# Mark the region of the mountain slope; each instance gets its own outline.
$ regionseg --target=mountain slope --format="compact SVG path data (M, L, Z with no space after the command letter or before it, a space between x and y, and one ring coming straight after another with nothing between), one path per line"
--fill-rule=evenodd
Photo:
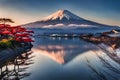
M29 23L22 26L28 27L32 27L32 28L36 27L43 28L57 28L62 27L62 28L66 27L70 28L71 27L75 27L73 28L78 27L76 28L80 27L84 27L82 28L87 27L94 27L98 26L96 27L102 26L100 27L104 26L108 27L108 25L106 25L102 24L87 20L76 15L67 10L60 10L56 12L47 17L43 18L42 20L31 23Z
M42 20L43 21L55 20L59 19L60 20L66 19L67 20L73 19L77 20L81 20L83 19L79 17L72 13L67 10L60 10L47 17Z

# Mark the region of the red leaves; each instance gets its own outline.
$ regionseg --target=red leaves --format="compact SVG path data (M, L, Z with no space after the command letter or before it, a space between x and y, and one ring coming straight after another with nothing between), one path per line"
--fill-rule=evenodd
M27 37L25 37L21 39L25 42L34 42L31 38Z
M7 31L9 30L5 30L0 33L2 34L11 34L13 32Z
M0 34L14 35L12 36L14 37L16 41L21 42L35 42L30 38L28 37L32 36L32 33L35 33L31 30L27 30L27 29L20 26L11 26L7 24L0 24Z

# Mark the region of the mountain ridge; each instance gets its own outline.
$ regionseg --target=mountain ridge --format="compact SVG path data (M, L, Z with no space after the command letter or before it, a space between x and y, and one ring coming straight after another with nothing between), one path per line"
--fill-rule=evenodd
M70 11L61 9L62 10L59 10L56 12L46 17L41 20L34 22L23 25L25 27L34 27L32 28L36 27L41 28L46 28L47 25L47 28L56 28L65 26L69 26L70 28L69 24L70 26L72 23L73 27L77 26L78 27L85 27L83 25L87 26L87 24L89 28L90 26L93 27L98 26L96 27L102 26L100 27L104 26L109 27L107 26L112 27L114 27L109 25L99 23L92 21L88 20L78 16L71 12Z
M70 12L71 11L60 9L62 10L58 10L58 11L54 13L49 16L45 17L42 21L53 20L57 19L62 20L64 18L66 18L68 20L72 19L70 18L80 20L84 18L81 18L78 16Z

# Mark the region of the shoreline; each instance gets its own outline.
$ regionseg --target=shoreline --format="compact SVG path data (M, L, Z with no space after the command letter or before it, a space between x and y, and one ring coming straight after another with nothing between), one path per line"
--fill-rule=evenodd
M32 44L30 44L30 45L22 47L18 47L14 49L7 49L0 52L0 67L1 69L4 65L5 67L5 63L6 65L9 61L13 60L18 56L28 51L32 48Z
M86 35L84 36L80 36L80 40L81 39L88 42L92 43L96 45L103 51L112 59L116 62L120 64L120 56L118 55L120 52L120 41L119 43L120 39L119 37L111 37L104 35L99 36L99 38L97 35L97 37L93 35Z

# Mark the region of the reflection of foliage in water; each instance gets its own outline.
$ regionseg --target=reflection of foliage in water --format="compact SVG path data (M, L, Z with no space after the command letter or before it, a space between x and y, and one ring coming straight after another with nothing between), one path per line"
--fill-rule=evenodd
M98 68L96 69L94 65L92 65L90 61L86 58L87 64L90 69L96 74L94 76L96 77L91 76L91 80L94 80L92 79L97 80L119 80L120 74L120 64L115 62L115 64L110 64L113 63L110 59L108 61L107 55L100 55L96 52L95 52L98 58L102 64L102 68L101 66L98 70Z
M9 61L4 67L3 66L4 70L1 68L0 80L20 80L20 79L25 77L30 76L31 73L26 72L26 70L30 67L27 67L31 64L33 64L33 63L31 59L35 56L32 56L32 51L30 51L25 53L24 53L19 56L15 59L11 61ZM10 66L10 70L9 68Z

